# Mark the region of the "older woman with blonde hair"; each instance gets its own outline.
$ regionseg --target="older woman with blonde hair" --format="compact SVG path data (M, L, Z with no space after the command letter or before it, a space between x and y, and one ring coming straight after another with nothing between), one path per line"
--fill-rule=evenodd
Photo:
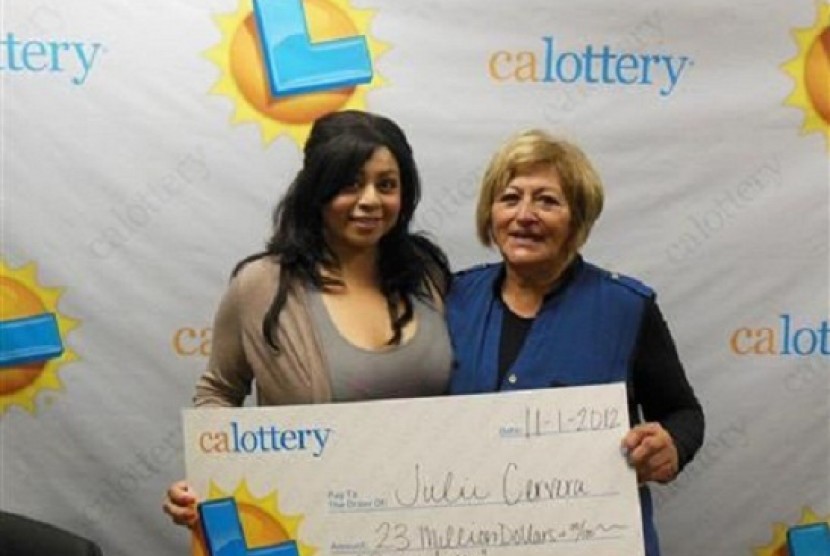
M659 556L659 547L652 519L652 503L646 482L667 483L694 457L703 440L704 420L702 409L686 377L675 346L651 289L637 280L613 273L586 262L579 253L604 206L602 181L586 156L577 146L534 129L511 138L493 157L483 178L477 210L477 232L482 244L496 247L502 255L502 263L482 265L458 274L447 300L447 318L455 359L450 393L459 394L619 382L626 382L632 427L622 442L640 480L646 556Z

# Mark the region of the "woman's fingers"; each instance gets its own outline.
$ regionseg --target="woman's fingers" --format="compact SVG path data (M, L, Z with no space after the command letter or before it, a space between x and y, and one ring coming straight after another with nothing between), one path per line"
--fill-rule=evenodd
M163 511L170 516L176 524L191 527L198 521L198 515L196 508L198 497L184 480L172 484L168 489L166 498L163 504Z
M658 423L645 423L636 426L630 430L623 440L623 446L627 451L629 463L636 469L639 482L651 481L667 482L673 479L677 472L678 464L678 455L673 440L666 430Z

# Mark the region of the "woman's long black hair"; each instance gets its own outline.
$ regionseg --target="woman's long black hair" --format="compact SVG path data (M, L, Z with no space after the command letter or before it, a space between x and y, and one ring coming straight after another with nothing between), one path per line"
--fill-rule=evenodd
M323 209L343 187L355 183L363 166L379 147L387 147L398 163L401 180L401 208L396 225L380 240L378 262L381 292L386 297L392 328L391 344L400 343L403 328L413 317L412 296L429 297L432 291L445 292L451 278L446 255L426 237L409 232L410 222L421 195L420 181L411 148L401 128L389 118L360 111L350 110L326 115L315 122L305 145L303 166L273 213L273 233L264 251L243 259L232 272L235 276L247 262L271 255L279 257L281 276L278 289L262 323L263 333L269 345L278 350L275 328L289 291L298 281L321 289L342 283L336 279L322 276L321 269L336 270L340 263L324 240Z

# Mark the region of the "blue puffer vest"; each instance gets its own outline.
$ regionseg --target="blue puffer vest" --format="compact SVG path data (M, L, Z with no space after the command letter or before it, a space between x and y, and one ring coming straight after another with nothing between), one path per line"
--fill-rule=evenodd
M450 388L451 394L466 394L525 389L624 382L630 383L631 364L646 300L654 295L651 289L634 279L612 273L578 259L564 287L546 299L535 319L516 360L499 385L498 380L499 349L504 307L497 290L499 281L504 272L501 264L482 265L460 273L455 278L446 305L447 320L454 351L455 363ZM653 509L649 490L644 486L640 491L646 556L660 556L658 540L652 517Z

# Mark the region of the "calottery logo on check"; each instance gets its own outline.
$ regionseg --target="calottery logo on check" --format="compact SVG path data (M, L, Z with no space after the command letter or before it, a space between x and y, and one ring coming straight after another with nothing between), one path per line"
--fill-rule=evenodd
M308 452L314 457L321 457L333 433L333 429L316 427L300 428L284 428L277 424L260 425L249 428L245 428L235 421L231 421L227 430L207 431L199 435L198 440L199 449L206 454L248 454Z

